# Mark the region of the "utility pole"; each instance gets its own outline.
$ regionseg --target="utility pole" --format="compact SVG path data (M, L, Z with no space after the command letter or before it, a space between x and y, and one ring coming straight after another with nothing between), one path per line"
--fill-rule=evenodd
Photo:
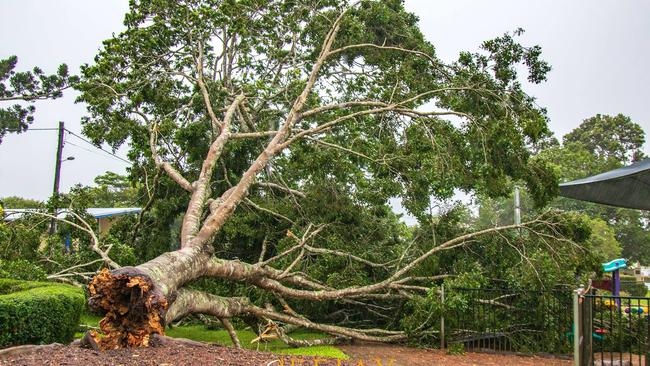
M519 187L515 185L514 198L514 224L517 225L521 224L521 215L520 200L520 196Z
M64 139L64 122L60 121L58 129L58 137L56 157L55 168L55 172L53 189L54 205L58 204L58 200L60 179L60 174L62 159L62 154ZM56 206L53 209L53 218L51 219L50 234L54 234L56 232L57 224L56 216L58 212Z

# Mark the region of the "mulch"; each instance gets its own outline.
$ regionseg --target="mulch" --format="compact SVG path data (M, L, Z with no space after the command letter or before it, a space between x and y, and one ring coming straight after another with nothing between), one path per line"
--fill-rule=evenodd
M172 344L158 347L138 348L110 350L102 352L87 349L72 345L68 346L58 345L50 346L46 349L7 357L0 360L0 365L120 365L158 365L162 366L183 365L210 365L239 366L280 365L279 356L269 353L237 349L214 345Z
M444 350L434 349L421 349L387 344L366 343L339 347L354 360L363 360L365 366L446 366L450 365L455 366L531 366L535 365L566 366L573 365L573 360L538 356L526 356L511 354L502 354L467 352L461 355L448 355ZM357 366L356 362L351 364Z
M443 365L464 366L520 366L541 365L564 366L571 365L573 361L547 358L475 353L466 353L462 355L447 355L442 351L407 348L398 346L369 344L345 346L340 347L353 358L349 360L326 359L301 356L281 356L271 353L237 349L211 344L172 343L154 347L112 350L100 352L73 345L66 346L57 344L44 346L29 346L14 352L0 352L0 365L157 365L161 366L184 365L287 366L429 366Z

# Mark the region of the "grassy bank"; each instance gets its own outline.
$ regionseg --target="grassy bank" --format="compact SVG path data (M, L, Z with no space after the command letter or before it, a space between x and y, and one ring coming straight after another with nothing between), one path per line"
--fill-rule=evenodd
M253 350L266 351L280 354L327 357L346 359L349 357L340 349L333 346L319 346L294 348L287 345L281 341L276 339L267 342L257 343L250 343L256 337L255 333L249 330L239 330L237 331L242 347ZM197 341L215 343L226 346L233 346L232 342L226 330L210 330L202 325L186 325L165 330L167 335L176 338L185 338ZM300 340L317 339L325 337L326 335L316 332L302 330L291 333L291 337ZM98 323L101 318L96 316L84 314L81 317L81 324L94 327L98 327ZM83 333L77 333L76 337L81 337Z

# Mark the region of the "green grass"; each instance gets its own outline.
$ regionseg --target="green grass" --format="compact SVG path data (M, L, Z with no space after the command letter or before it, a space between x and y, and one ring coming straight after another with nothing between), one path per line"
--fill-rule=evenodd
M255 333L249 330L237 330L238 336L243 347L251 350L266 351L281 354L307 356L315 356L345 359L350 358L340 349L333 346L319 346L292 348L281 341L276 339L266 342L251 344L251 341L256 337ZM197 341L215 343L226 346L233 346L232 342L226 330L210 330L202 325L188 325L166 329L166 335L175 338L185 338ZM321 333L310 331L300 330L290 333L291 337L295 339L302 340L319 339L328 336ZM101 317L87 314L81 314L81 324L97 327ZM76 338L82 337L84 333L77 333Z
M80 319L80 324L96 327L98 327L99 322L102 318L101 316L91 315L93 314L82 313Z

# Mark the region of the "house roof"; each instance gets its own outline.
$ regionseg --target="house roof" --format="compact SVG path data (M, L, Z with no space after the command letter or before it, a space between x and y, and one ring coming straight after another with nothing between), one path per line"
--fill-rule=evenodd
M88 214L98 219L138 213L143 209L136 207L130 207L128 208L89 208L86 210ZM21 218L26 214L34 212L46 212L45 210L39 209L3 209L5 221L12 221ZM57 217L62 218L68 217L68 209L58 210Z

